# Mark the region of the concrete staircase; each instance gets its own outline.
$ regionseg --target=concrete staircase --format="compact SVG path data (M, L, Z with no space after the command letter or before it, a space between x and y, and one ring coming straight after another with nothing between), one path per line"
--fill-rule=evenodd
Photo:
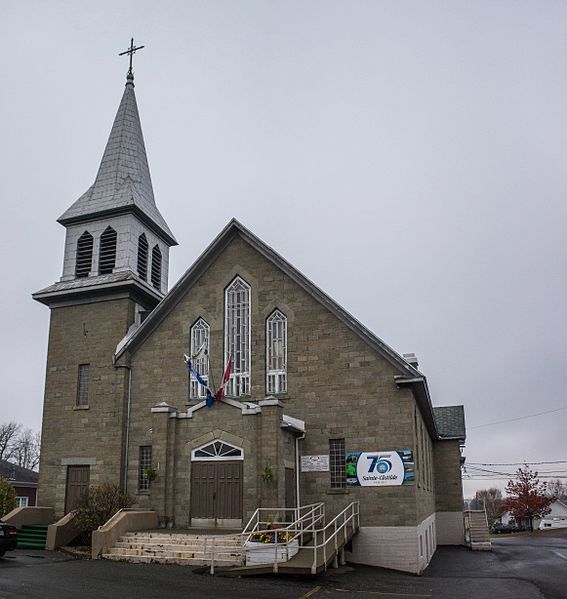
M483 510L475 511L471 510L465 512L465 528L467 535L467 540L469 545L472 550L491 551L491 543L489 529L486 514Z
M219 567L238 566L243 565L244 561L241 535L216 535L157 532L141 531L143 532L129 532L122 536L116 544L108 552L102 555L103 559L141 563L154 563L198 566L205 565L210 565L214 553L214 564Z

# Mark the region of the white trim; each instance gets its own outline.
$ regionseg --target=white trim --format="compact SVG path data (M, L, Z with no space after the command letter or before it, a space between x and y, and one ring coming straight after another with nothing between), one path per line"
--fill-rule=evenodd
M266 319L265 327L266 345L266 393L287 393L288 384L287 377L287 316L280 310L276 307ZM272 353L274 342L273 327L275 323L281 323L281 340L283 347L283 363L281 368L271 369ZM271 386L270 379L274 380Z
M239 331L240 336L247 335L247 339L241 342L239 350L241 355L240 363L236 364L236 356L232 354L233 364L230 379L227 385L227 394L233 397L246 396L250 395L251 391L251 306L252 302L251 285L246 282L243 278L238 275L236 275L225 289L224 298L224 364L226 369L231 352L229 340L229 330L230 326L235 327L234 316L234 312L229 319L228 299L231 289L238 284L247 292L247 310L241 309L239 327ZM245 387L245 392L242 392L243 382ZM245 369L240 369L244 363ZM244 358L242 356L244 350Z
M194 360L193 366L208 385L209 379L209 368L208 355L210 339L210 324L200 316L190 329L190 357L194 356L202 345L205 344L205 353ZM198 382L194 374L190 372L189 383L189 398L192 400L206 398L206 392L205 387Z
M244 452L242 448L221 439L214 439L213 441L209 441L192 450L191 455L191 461L227 461L244 460ZM231 456L219 454L217 449L214 445L219 442L223 446L229 447L232 450L236 450L240 452L240 456ZM212 448L209 456L196 456L196 452L208 450L208 448Z

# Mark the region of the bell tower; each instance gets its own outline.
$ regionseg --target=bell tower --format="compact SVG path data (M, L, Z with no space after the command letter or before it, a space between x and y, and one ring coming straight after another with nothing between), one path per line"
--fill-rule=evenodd
M177 243L155 202L134 88L134 76L130 62L124 92L93 185L57 219L67 229L61 280L33 294L34 299L48 306L51 312L42 434L42 448L39 488L39 505L55 507L56 517L70 511L91 485L107 482L122 484L124 480L128 411L128 368L114 368L113 358L117 345L165 295L168 285L169 248ZM132 40L130 60L135 49Z

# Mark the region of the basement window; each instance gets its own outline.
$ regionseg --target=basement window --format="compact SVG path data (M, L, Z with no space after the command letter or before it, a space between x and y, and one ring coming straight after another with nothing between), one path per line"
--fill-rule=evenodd
M101 235L99 255L99 274L107 274L112 273L115 266L117 242L117 234L115 230L109 226L105 230Z
M79 238L77 242L77 248L76 261L75 276L79 278L88 276L90 272L92 264L93 248L93 236L86 230Z

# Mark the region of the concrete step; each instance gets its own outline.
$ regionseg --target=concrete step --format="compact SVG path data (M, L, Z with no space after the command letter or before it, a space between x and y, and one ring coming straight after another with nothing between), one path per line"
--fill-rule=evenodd
M141 555L115 554L107 553L102 555L103 559L128 562L133 563L153 563L178 565L197 566L210 565L210 559L172 557L148 555ZM239 566L243 564L242 559L215 559L215 566L222 567Z
M181 550L172 550L172 549L147 546L148 547L137 548L115 547L110 548L108 553L114 555L158 556L190 559L194 558L201 559L210 559L213 553L207 549L207 551L197 550L193 551ZM234 549L215 549L215 560L217 555L224 559L237 559L242 555L242 551L234 551Z
M107 552L118 555L168 555L182 557L188 557L201 556L209 557L213 553L208 547L205 552L203 548L195 549L178 549L171 547L160 547L153 545L147 545L135 547L111 547ZM243 554L240 548L228 547L215 547L215 554L222 555L238 556Z
M139 540L121 539L114 546L119 547L140 548L148 546L166 548L174 550L199 550L212 547L219 548L225 548L238 549L242 547L242 543L228 543L216 541L215 542L209 541L206 542L202 541L194 543L190 542L180 543L174 540L163 542L154 540L144 541Z
M190 541L201 541L205 539L221 539L224 541L241 541L243 535L211 535L191 534L177 533L155 532L128 532L121 536L126 539L138 539L165 540L174 539L181 542Z

